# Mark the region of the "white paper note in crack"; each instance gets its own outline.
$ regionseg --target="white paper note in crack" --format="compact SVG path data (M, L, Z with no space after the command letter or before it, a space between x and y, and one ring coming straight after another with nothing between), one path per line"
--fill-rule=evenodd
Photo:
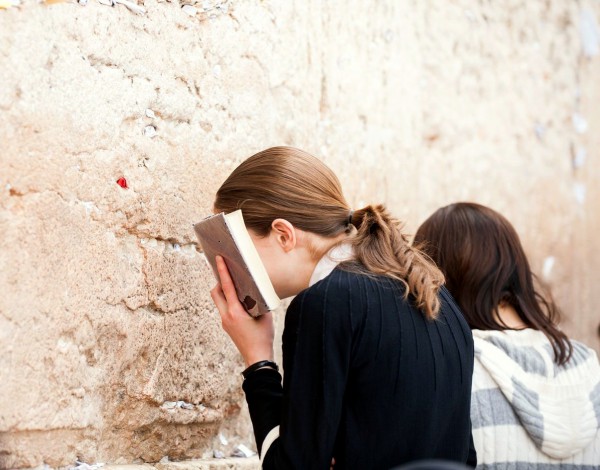
M583 9L580 14L579 30L582 43L582 47L584 55L591 58L600 54L600 29L596 20L595 14L591 10Z

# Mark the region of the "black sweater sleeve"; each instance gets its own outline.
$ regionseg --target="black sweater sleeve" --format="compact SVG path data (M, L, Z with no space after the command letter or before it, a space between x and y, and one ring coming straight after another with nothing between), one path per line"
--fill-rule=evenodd
M275 370L268 368L264 368L256 371L249 375L243 384L243 389L246 395L250 416L253 426L257 448L262 456L262 445L269 432L281 424L281 406L283 394L281 383L281 375Z
M339 424L350 362L352 331L349 294L327 279L298 295L287 310L283 341L283 347L285 380L282 388L279 374L272 370L262 369L251 375L244 383L243 387L245 391L260 455L264 452L263 469L329 469ZM263 442L268 433L279 425L279 437L273 441L268 449L263 449Z

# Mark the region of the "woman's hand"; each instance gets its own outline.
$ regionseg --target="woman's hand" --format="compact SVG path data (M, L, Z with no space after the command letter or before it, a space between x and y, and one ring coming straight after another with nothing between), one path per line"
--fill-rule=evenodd
M223 328L231 338L241 354L247 366L262 360L273 360L273 349L274 327L271 313L269 312L257 318L253 318L247 313L237 297L236 291L223 257L217 256L216 261L220 282L210 291L211 296L217 307L221 316Z

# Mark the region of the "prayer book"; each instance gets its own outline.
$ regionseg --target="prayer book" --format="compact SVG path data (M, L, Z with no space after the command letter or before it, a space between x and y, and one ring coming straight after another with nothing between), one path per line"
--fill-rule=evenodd
M224 259L234 284L239 300L249 314L254 317L259 316L278 307L281 301L277 295L244 222L241 209L228 214L222 213L209 216L193 226L204 254L216 277L219 278L216 263L216 256L220 255Z

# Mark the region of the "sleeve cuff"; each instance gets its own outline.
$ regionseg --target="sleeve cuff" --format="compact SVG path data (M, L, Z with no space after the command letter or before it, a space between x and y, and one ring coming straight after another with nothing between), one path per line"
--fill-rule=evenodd
M255 371L244 380L242 387L246 394L251 393L274 383L281 385L282 376L279 372L271 368L264 368Z

